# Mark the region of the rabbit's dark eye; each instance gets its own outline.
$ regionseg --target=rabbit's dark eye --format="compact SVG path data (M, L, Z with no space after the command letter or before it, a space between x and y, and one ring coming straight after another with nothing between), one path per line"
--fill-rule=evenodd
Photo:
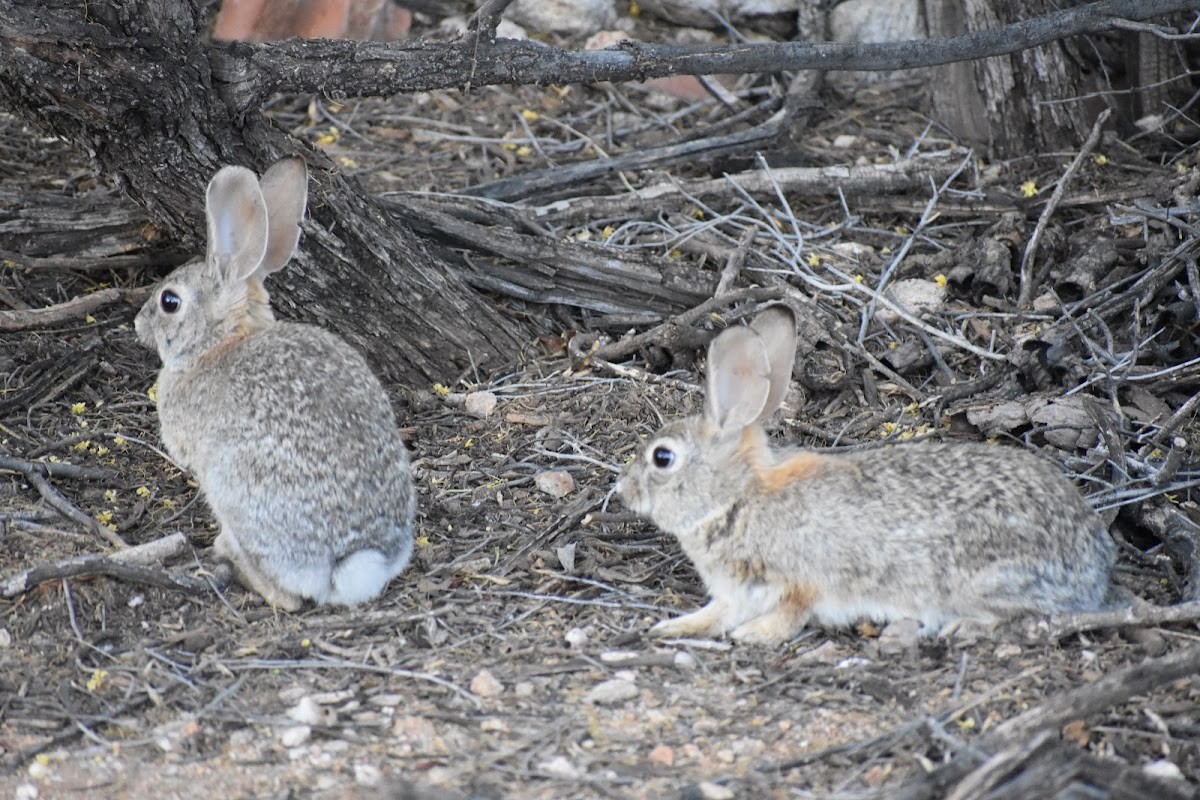
M182 304L182 300L177 294L170 290L164 290L161 294L159 299L160 307L165 314L174 314L179 310Z
M655 467L662 469L667 469L671 467L675 461L675 453L667 447L663 446L658 446L653 451L651 455L651 460Z

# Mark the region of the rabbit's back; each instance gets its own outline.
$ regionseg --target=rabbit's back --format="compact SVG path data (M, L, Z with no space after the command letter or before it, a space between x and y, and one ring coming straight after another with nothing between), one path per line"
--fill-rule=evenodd
M1103 603L1114 558L1114 546L1102 521L1059 470L1032 455L1016 449L983 444L951 443L947 444L911 444L825 457L819 470L789 486L783 510L787 527L804 534L779 537L781 563L811 565L813 581L825 587L831 602L825 617L901 616L897 613L871 613L870 608L929 609L931 596L945 619L974 610L1002 617L1023 610L1064 611L1098 609ZM835 611L854 604L844 615Z
M159 412L167 448L193 471L223 527L236 529L244 547L253 551L281 550L277 537L286 533L286 557L297 563L321 563L370 546L391 555L407 548L415 502L408 460L386 394L360 354L332 333L303 324L277 323L266 330L232 343L185 375L162 374L159 389Z

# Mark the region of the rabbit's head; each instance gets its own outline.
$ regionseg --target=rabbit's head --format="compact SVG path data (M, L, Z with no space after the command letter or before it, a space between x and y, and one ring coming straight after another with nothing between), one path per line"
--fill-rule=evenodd
M769 455L760 423L780 406L786 393L793 366L796 344L795 317L788 307L776 304L760 313L749 326L729 327L715 338L708 349L706 398L701 415L669 424L651 438L639 456L627 466L618 483L618 492L630 509L651 519L663 530L683 536L745 495L747 484L757 479Z
M180 266L163 280L138 314L134 325L141 343L157 349L165 367L183 368L225 343L270 326L274 320L263 281L266 276L282 268L290 259L296 247L307 198L307 172L303 159L292 157L279 160L259 180L249 168L225 166L209 182L206 197L208 248L206 258Z

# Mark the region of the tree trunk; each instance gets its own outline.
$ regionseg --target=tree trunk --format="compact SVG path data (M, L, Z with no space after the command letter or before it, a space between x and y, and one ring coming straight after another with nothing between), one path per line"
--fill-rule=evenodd
M1080 63L1095 63L1094 50L1081 57L1079 50L1088 46L1081 38L1051 43L1007 55L931 68L934 116L964 140L984 149L992 157L1007 158L1025 154L1074 149L1087 135L1095 117L1103 107L1102 99L1075 100L1106 88L1101 85L1102 71L1086 75ZM987 30L1057 10L1062 6L1049 0L923 0L929 37L944 37Z
M210 68L204 18L192 0L124 0L118 3L81 3L74 0L0 0L0 106L88 150L103 175L113 178L175 236L202 253L204 234L203 201L206 182L222 164L242 164L260 172L281 156L299 152L310 163L310 210L297 262L268 282L281 315L313 322L342 334L370 356L385 378L416 383L452 378L472 366L487 368L512 359L520 347L520 331L423 246L420 239L390 217L316 151L288 135L255 109L237 117Z

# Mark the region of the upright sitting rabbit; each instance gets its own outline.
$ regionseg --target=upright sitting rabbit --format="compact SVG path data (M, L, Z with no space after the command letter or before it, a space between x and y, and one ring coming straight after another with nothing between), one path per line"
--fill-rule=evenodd
M289 157L274 164L259 181L251 170L231 165L220 170L207 186L208 255L178 268L163 281L137 315L135 326L141 342L157 349L161 359L157 402L163 439L170 456L194 474L221 528L214 547L218 557L231 563L239 580L279 609L297 610L306 597L320 604L357 604L378 596L390 580L404 569L411 555L416 498L409 464L386 393L361 355L334 334L309 325L275 321L264 285L267 276L285 266L297 245L307 197L307 173L303 160Z
M843 625L864 617L880 620L917 619L927 636L954 622L988 625L1020 614L1096 610L1105 602L1115 549L1102 521L1059 470L1023 450L984 444L911 444L838 455L770 448L760 422L780 406L790 379L795 351L795 319L788 307L777 305L762 311L750 326L730 327L715 338L708 351L706 403L702 415L667 424L625 470L616 487L626 505L678 538L711 593L711 602L697 612L659 623L651 632L662 637L730 633L737 640L774 644L793 638L812 617L825 624Z

